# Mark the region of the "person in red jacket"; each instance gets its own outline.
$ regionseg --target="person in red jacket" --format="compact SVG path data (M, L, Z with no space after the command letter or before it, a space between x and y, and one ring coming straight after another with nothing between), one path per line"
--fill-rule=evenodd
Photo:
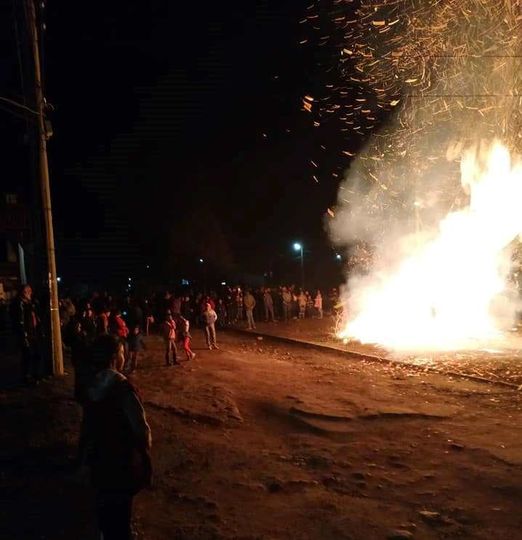
M118 355L118 360L116 364L116 369L121 372L124 370L125 364L128 359L129 354L128 351L128 344L127 339L129 334L129 330L124 320L121 315L121 311L118 309L112 309L109 321L109 331L113 336L117 337L120 344L120 351Z

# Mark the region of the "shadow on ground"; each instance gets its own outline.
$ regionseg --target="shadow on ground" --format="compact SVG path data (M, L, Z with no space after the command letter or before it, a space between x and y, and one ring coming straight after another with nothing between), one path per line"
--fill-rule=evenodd
M68 377L52 383L43 383L36 387L21 387L16 377L18 370L15 356L2 363L0 370L0 430L2 434L2 443L0 447L0 539L4 540L67 540L90 540L96 538L96 531L91 492L73 479L72 475L79 416L78 407L72 399Z

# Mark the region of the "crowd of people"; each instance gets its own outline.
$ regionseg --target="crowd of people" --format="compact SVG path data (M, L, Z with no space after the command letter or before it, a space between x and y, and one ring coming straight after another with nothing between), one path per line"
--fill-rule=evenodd
M145 346L142 337L151 333L162 334L165 344L165 361L168 366L179 365L183 359L190 362L196 355L191 348L191 327L203 328L207 346L210 350L218 348L216 330L232 325L245 325L248 330L256 330L256 321L274 322L310 318L322 319L325 312L330 313L335 310L338 302L337 289L332 289L324 299L319 289L314 294L291 285L274 288L244 289L238 286L224 288L218 293L177 293L169 291L140 298L131 295L115 298L107 293L93 293L90 298L79 301L66 297L60 301L60 317L64 331L64 342L72 334L80 332L88 338L103 334L113 334L122 344L118 368L121 372L130 372L138 368L138 359ZM178 354L181 347L183 354Z
M113 335L121 345L117 365L119 371L129 373L138 368L140 355L146 347L142 336L152 333L159 334L163 337L165 345L165 364L178 366L182 360L190 361L196 356L191 347L191 329L195 327L204 329L208 349L218 349L216 329L234 325L244 326L248 329L256 329L256 322L262 321L271 322L310 318L322 319L325 313L334 313L338 305L338 289L331 289L324 297L320 290L308 291L292 285L286 286L245 289L241 287L222 287L220 291L207 294L202 292L168 291L147 296L124 295L116 297L106 292L95 292L83 299L73 298L67 295L60 299L59 309L63 340L68 348L78 335L88 342L101 335ZM11 304L11 321L22 352L22 368L24 379L28 382L36 382L51 375L52 369L44 328L49 327L41 319L45 314L33 296L31 286L25 285Z
M248 289L240 287L223 287L220 292L201 293L176 293L168 291L162 294L157 293L140 301L127 297L122 308L123 313L135 322L136 304L138 303L140 312L139 317L146 333L157 331L167 311L181 315L193 325L200 327L204 319L203 314L208 304L217 314L217 328L244 323L249 329L254 329L256 321L274 322L279 321L289 321L293 319L315 318L322 319L324 313L330 313L335 310L339 302L338 289L332 288L325 297L319 289L312 292L291 285L271 288L267 287ZM96 294L92 304L102 298ZM108 301L112 301L111 296L104 296Z
M170 367L196 358L191 346L191 331L193 327L203 330L209 350L218 349L216 327L221 328L231 325L245 325L249 329L256 329L256 321L274 322L315 317L321 319L324 313L333 311L338 301L335 288L324 299L319 289L313 293L291 286L244 290L240 286L223 288L219 294L163 292L140 298L133 295L112 296L108 293L93 292L88 298L74 299L67 295L60 299L59 310L64 345L74 367L74 396L83 410L77 462L78 470L90 470L91 483L96 489L96 506L99 526L105 540L131 538L131 517L133 496L139 491L150 484L152 476L150 453L151 435L139 393L126 376L138 368L140 355L147 345L143 335L156 334L163 338L165 365ZM23 379L30 384L35 384L53 374L49 342L44 329L50 324L34 295L31 286L24 285L12 302L10 310L12 328L19 344Z
M235 325L246 325L247 329L256 329L256 321L271 322L310 318L322 319L325 313L332 314L338 307L339 298L337 289L331 289L325 297L318 289L313 293L293 285L268 288L244 289L240 287L223 287L220 292L163 292L140 298L129 295L116 299L108 293L95 293L87 300L75 302L68 298L61 299L60 315L64 329L75 316L77 323L87 326L89 332L114 333L123 341L126 352L140 352L141 334L159 333L164 336L169 354L173 354L178 364L176 343L181 343L187 359L192 359L194 355L190 348L190 327L204 327L208 349L217 348L215 329ZM77 305L81 313L79 318Z

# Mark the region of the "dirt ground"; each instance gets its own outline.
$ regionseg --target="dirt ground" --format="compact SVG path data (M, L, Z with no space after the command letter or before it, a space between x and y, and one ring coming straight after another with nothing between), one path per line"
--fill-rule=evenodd
M522 328L505 334L495 342L474 350L447 351L441 352L399 352L389 351L377 345L359 343L351 341L345 344L335 336L335 322L332 317L325 316L322 320L313 319L293 320L288 323L279 322L275 323L257 322L257 333L300 340L310 343L330 347L338 350L389 359L396 362L429 368L445 374L458 374L503 383L522 389ZM246 323L241 323L237 326L244 329Z
M194 330L197 358L183 367L163 368L161 340L148 337L148 349L133 382L141 389L153 435L154 487L136 497L135 524L140 539L271 539L440 539L445 538L522 539L522 394L509 389L429 373L349 359L344 356L227 333L220 335L220 351L206 351L200 331ZM0 427L3 435L0 450L0 539L92 540L95 534L91 492L73 482L68 460L73 456L80 412L71 397L72 375L31 389L5 389L0 392Z

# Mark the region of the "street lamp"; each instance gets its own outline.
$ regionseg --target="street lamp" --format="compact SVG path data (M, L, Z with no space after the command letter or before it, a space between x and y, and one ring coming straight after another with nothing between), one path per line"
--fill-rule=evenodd
M296 242L293 245L294 250L300 252L301 270L301 286L304 291L305 286L304 284L305 280L304 275L304 262L303 247L302 243Z

